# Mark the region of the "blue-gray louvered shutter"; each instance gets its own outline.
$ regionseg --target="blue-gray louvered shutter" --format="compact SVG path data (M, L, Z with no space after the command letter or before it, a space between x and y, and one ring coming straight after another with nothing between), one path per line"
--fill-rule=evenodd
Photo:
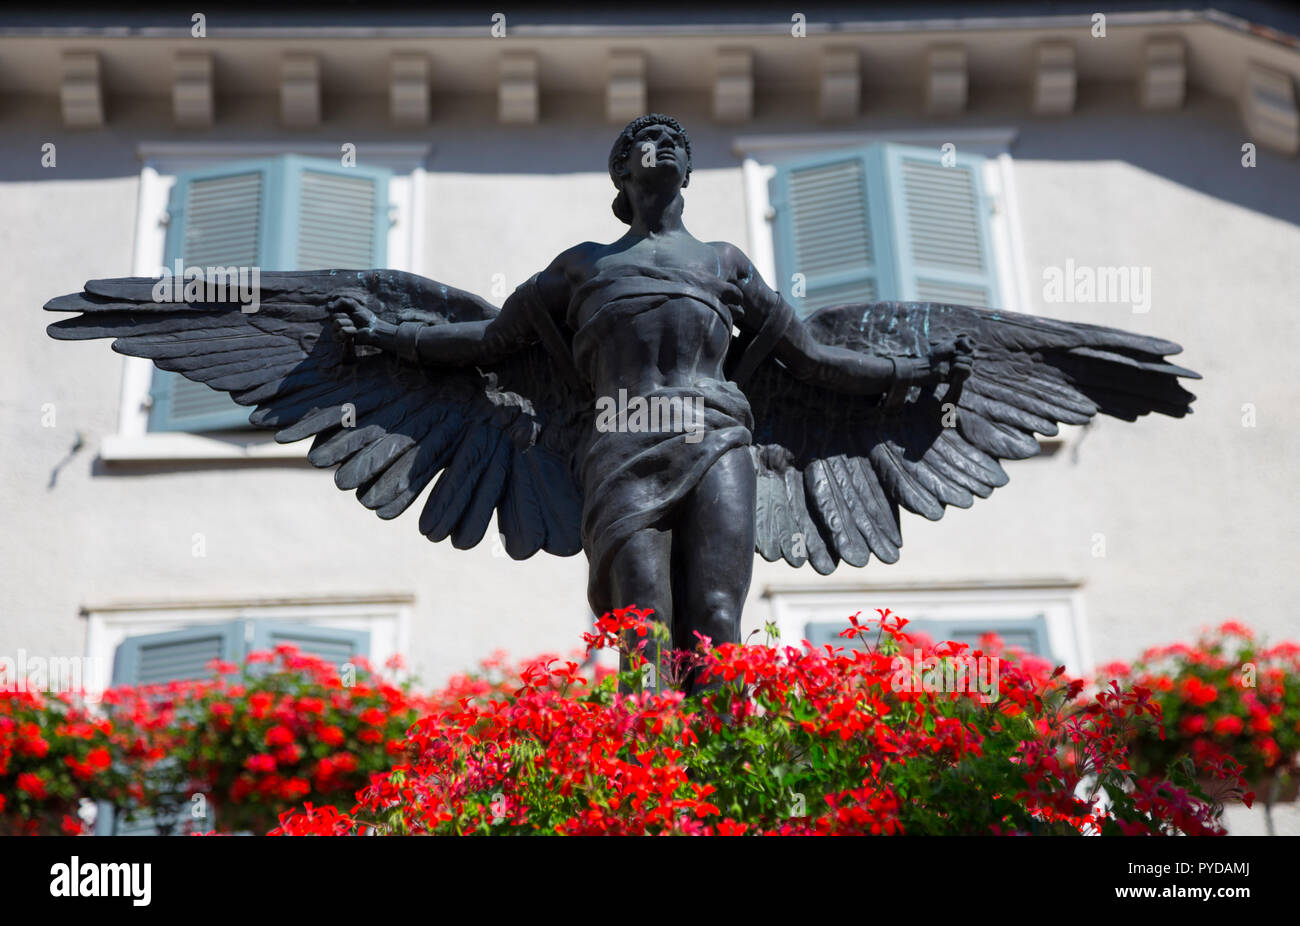
M1048 659L1053 658L1049 647L1046 622L1042 615L1031 618L982 620L978 621L930 621L921 623L917 629L931 636L935 641L948 640L967 644L973 648L977 648L983 635L991 633L997 635L1008 649L1016 648L1033 655Z
M213 674L206 664L215 659L237 663L243 655L243 633L241 621L217 624L201 625L174 631L127 637L118 647L114 661L113 684L137 686L164 684L171 681L207 678Z
M388 226L388 171L361 167L344 167L330 160L286 156L178 174L171 200L165 264L171 271L179 259L184 267L257 267L263 270L369 269L385 265ZM236 405L226 394L173 373L155 370L151 390L150 431L206 431L247 428L250 409Z
M274 160L264 160L178 174L170 196L165 268L174 273L178 260L181 267L266 267L272 248L276 182L278 173ZM248 428L249 409L238 405L226 394L172 372L153 370L149 424L150 431L205 431Z
M774 212L773 232L778 274L777 286L802 314L836 303L883 300L944 302L997 307L1000 299L989 225L991 203L984 190L982 176L985 157L912 146L878 143L856 149L827 153L777 166L770 193ZM794 274L801 274L807 285L804 298L792 293Z
M370 634L366 631L316 626L308 623L268 620L254 620L250 648L255 651L272 650L278 645L289 644L296 646L305 653L317 656L338 668L351 662L357 656L370 656Z
M141 686L163 684L173 681L209 678L214 674L208 665L213 659L236 663L243 658L245 629L242 621L197 626L174 631L127 637L118 647L115 655L112 678L114 686ZM191 795L178 794L169 796L174 807L172 812L160 815L141 808L129 815L105 802L100 802L96 825L96 835L159 835L161 826L174 826L173 832L206 831L212 828L211 812L204 803L204 813L197 817L192 814Z
M868 148L819 155L779 165L769 187L774 216L774 239L778 280L773 284L802 315L823 307L848 302L869 302L888 298L894 288L893 265L887 219L887 194L878 159ZM806 290L801 297L797 291L800 277Z
M941 150L891 144L883 147L890 194L893 237L898 257L898 294L892 298L901 300L998 307L1000 303L989 228L991 204L984 191L982 176L984 157L950 152L947 162Z
M390 171L357 166L346 167L328 160L288 156L283 159L286 182L285 214L293 217L295 221L286 224L281 250L281 269L370 269L384 266L386 262L387 237L390 224L387 188Z

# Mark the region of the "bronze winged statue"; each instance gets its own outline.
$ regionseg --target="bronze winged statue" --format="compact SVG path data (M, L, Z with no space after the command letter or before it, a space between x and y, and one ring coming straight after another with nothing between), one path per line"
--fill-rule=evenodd
M261 273L256 312L234 303L159 301L154 278L95 280L44 308L80 314L48 326L55 339L114 338L113 348L228 393L283 443L314 437L308 457L383 519L398 517L439 476L418 517L421 534L465 549L482 540L493 514L509 556L588 554L590 607L597 615L630 604L653 608L678 650L694 648L697 634L735 643L752 572L752 551L827 575L840 563L896 562L901 544L899 505L935 521L948 505L966 507L1008 481L999 460L1028 458L1040 450L1035 437L1102 413L1130 421L1153 411L1181 418L1194 398L1177 380L1198 374L1165 361L1178 344L1114 329L958 305L888 302L832 306L800 318L732 243L698 241L682 225L683 197L691 172L690 138L675 120L655 113L633 120L618 137L609 158L616 214L630 229L613 244L582 243L567 250L497 307L472 294L411 274L380 269ZM615 396L674 414L602 414Z

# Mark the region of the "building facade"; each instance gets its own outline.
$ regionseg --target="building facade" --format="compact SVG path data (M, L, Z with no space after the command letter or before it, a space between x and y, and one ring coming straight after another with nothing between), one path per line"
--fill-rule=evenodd
M775 622L784 639L824 641L852 613L884 606L958 640L992 629L1081 673L1235 618L1276 639L1296 635L1300 388L1290 374L1300 278L1300 125L1295 98L1300 42L1288 26L1209 12L1116 13L1099 25L1089 14L928 19L920 7L889 18L695 17L672 23L628 12L585 22L553 16L407 21L279 17L275 22L153 19L78 26L0 22L0 250L5 264L3 378L5 528L0 534L0 650L88 657L127 682L195 673L207 657L283 640L379 662L400 652L423 682L434 685L498 649L519 657L574 650L589 622L583 557L510 560L490 533L473 551L424 541L411 511L385 524L305 462L303 445L277 445L220 395L93 342L54 343L41 304L94 278L155 275L179 261L297 269L383 266L414 271L498 303L575 242L619 238L605 156L621 125L647 110L672 114L690 131L694 163L684 221L697 239L734 241L802 312L845 299L928 299L979 304L1161 335L1185 346L1179 362L1204 374L1192 417L1096 421L1043 439L1040 457L1006 466L1012 483L935 523L904 513L901 561L817 574L757 560L744 631Z

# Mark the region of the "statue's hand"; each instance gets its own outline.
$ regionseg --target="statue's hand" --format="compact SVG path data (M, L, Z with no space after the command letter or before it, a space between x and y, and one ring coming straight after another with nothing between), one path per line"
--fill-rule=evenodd
M333 315L332 322L335 330L341 337L362 345L374 343L382 323L376 314L365 305L366 293L358 291L354 293L349 291L334 296L326 306Z
M975 345L973 337L968 334L962 333L954 340L954 350L947 380L950 384L957 385L965 381L973 371Z
M934 383L944 382L956 385L968 378L973 369L974 341L968 334L960 334L955 338L932 341L930 345L927 380Z

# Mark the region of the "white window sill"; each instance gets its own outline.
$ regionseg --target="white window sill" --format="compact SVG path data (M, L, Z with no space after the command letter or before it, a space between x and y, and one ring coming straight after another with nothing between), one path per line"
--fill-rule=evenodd
M299 459L306 463L306 457L311 441L307 439L289 444L279 444L265 434L248 435L235 433L212 435L177 432L136 435L111 435L104 438L99 455L104 462L179 461L234 461Z

